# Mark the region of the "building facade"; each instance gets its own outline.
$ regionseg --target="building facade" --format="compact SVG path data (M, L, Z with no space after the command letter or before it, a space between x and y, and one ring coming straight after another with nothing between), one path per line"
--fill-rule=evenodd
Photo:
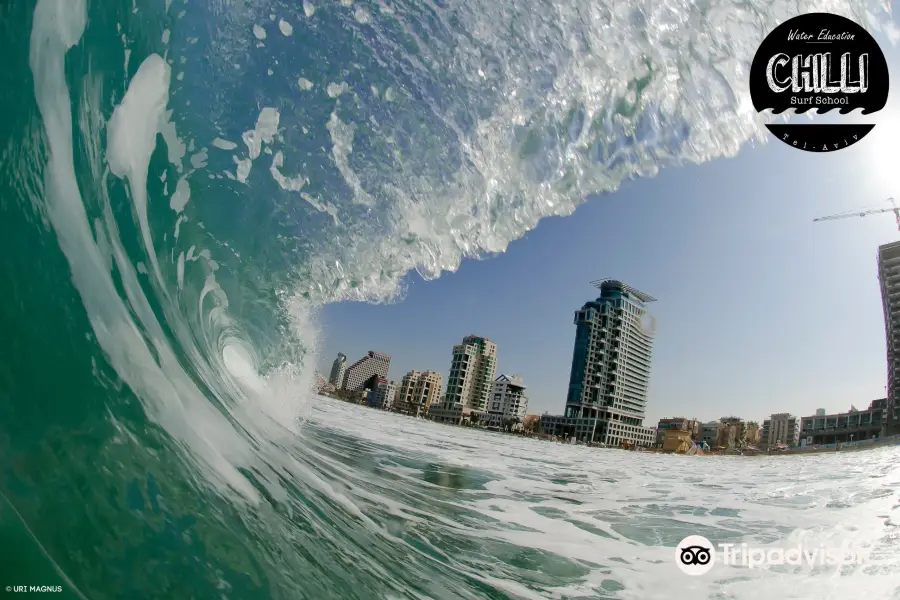
M409 414L413 416L419 416L419 411L413 407L413 402L415 386L418 379L422 372L417 370L409 370L402 378L396 394L393 411L405 414Z
M663 445L666 431L672 429L687 432L691 440L698 441L700 436L701 423L695 419L688 419L683 417L661 418L657 425L655 443L658 447Z
M346 369L347 356L342 353L338 353L337 357L333 362L328 382L337 388L341 387L343 383Z
M857 410L853 408L845 413L825 414L825 410L817 411L816 415L801 418L800 435L802 445L818 445L849 442L856 440L872 439L883 436L888 426L888 398L872 400L866 410Z
M439 401L442 390L442 374L435 371L426 371L410 370L402 379L398 389L393 409L395 411L417 417L426 415L433 402Z
M656 299L618 280L606 279L591 283L600 290L600 297L587 303L575 313L576 332L565 412L561 417L542 417L543 432L584 441L615 445L628 441L647 446L656 443L656 430L643 426L650 375L655 324L646 307Z
M887 353L887 399L883 414L884 424L882 435L900 434L900 241L879 246L878 255L878 269L884 315Z
M492 393L487 409L486 418L483 422L488 426L509 427L514 430L521 430L524 424L524 418L527 413L528 399L525 393L526 387L519 375L508 376L502 373L493 383Z
M707 444L711 448L716 447L719 437L719 432L721 428L721 423L717 421L711 421L700 425L700 434L699 439Z
M451 365L446 391L442 402L430 406L428 417L439 422L460 424L464 420L480 421L485 417L496 369L497 345L489 339L481 336L470 335L463 338L462 343L453 347Z
M784 446L791 447L800 445L801 419L788 413L777 413L771 415L769 419L764 420L760 437L760 446L767 448L774 448L778 446Z
M355 392L363 389L365 385L373 376L377 376L386 379L388 374L391 358L389 355L374 351L368 351L365 356L346 369L342 388L349 392Z
M382 379L378 381L374 391L374 400L371 406L384 410L391 410L394 404L397 388L394 382Z

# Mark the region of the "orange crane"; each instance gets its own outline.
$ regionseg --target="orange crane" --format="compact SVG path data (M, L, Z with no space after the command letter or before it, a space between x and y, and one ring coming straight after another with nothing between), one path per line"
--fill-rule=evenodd
M853 211L817 218L813 220L815 222L853 217L855 216L862 217L873 214L877 214L890 212L894 212L898 227L900 231L900 210L895 203L893 198L889 198L887 201L893 206L889 208L878 208L859 211Z

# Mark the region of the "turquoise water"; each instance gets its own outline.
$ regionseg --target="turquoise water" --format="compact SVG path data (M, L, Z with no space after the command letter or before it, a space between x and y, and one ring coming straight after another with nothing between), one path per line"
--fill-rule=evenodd
M654 175L659 168L731 155L761 130L746 96L746 67L764 33L792 14L822 8L874 23L888 18L879 7L839 2L450 2L232 2L38 0L0 3L0 47L7 67L0 72L0 239L3 243L0 381L0 587L60 585L65 597L252 598L656 598L680 589L697 598L743 598L769 591L788 598L896 594L894 449L873 450L864 463L834 455L737 462L724 459L697 462L552 445L437 426L332 403L309 394L320 335L315 316L321 304L342 300L387 301L402 296L398 281L413 268L428 278L456 268L463 257L499 252L547 215L567 215L590 193L613 192L624 179ZM741 536L770 545L780 535L857 539L883 558L836 579L825 573L722 572L704 579L683 577L670 560L673 545L689 530L720 541Z

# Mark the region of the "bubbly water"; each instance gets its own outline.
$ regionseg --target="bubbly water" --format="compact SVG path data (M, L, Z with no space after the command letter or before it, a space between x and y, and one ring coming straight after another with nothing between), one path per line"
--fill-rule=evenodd
M338 300L395 300L402 276L414 268L427 279L456 268L462 258L500 252L545 216L569 214L588 194L614 191L627 178L655 175L659 168L731 155L762 130L747 91L747 70L758 43L776 24L798 13L827 9L875 27L890 21L883 7L841 1L397 0L208 0L0 1L0 125L0 242L3 246L0 382L0 586L60 585L65 595L92 598L641 598L897 598L896 451L749 460L668 457L597 451L449 428L318 400L308 392L317 344L316 307ZM687 534L758 543L855 541L871 549L868 565L832 569L728 569L691 579L674 567L674 545Z

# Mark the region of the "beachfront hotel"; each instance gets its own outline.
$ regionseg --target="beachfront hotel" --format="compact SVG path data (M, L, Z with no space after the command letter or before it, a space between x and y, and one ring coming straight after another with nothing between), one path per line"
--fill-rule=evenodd
M878 270L882 299L885 324L887 355L887 397L884 416L885 420L882 435L900 434L900 241L879 246L878 253Z
M470 335L463 338L462 343L453 347L451 365L446 392L443 401L439 404L432 404L428 412L428 417L438 422L457 424L461 424L463 420L479 420L484 417L488 404L496 369L497 345L489 339L481 336Z
M815 415L802 418L800 426L800 446L823 445L837 443L845 443L882 437L888 425L888 400L884 398L871 401L867 409L859 410L852 406L849 411L843 413L827 414L825 409L818 409Z
M346 369L346 373L344 377L342 388L348 392L357 392L363 390L366 384L376 376L383 379L387 379L391 358L389 355L369 350L365 356Z
M569 386L564 416L542 416L541 425L543 433L576 439L580 441L617 445L628 441L640 446L653 446L656 436L655 429L643 426L647 400L655 324L646 307L654 298L620 281L605 278L591 283L600 290L600 297L583 305L575 314L576 332Z

